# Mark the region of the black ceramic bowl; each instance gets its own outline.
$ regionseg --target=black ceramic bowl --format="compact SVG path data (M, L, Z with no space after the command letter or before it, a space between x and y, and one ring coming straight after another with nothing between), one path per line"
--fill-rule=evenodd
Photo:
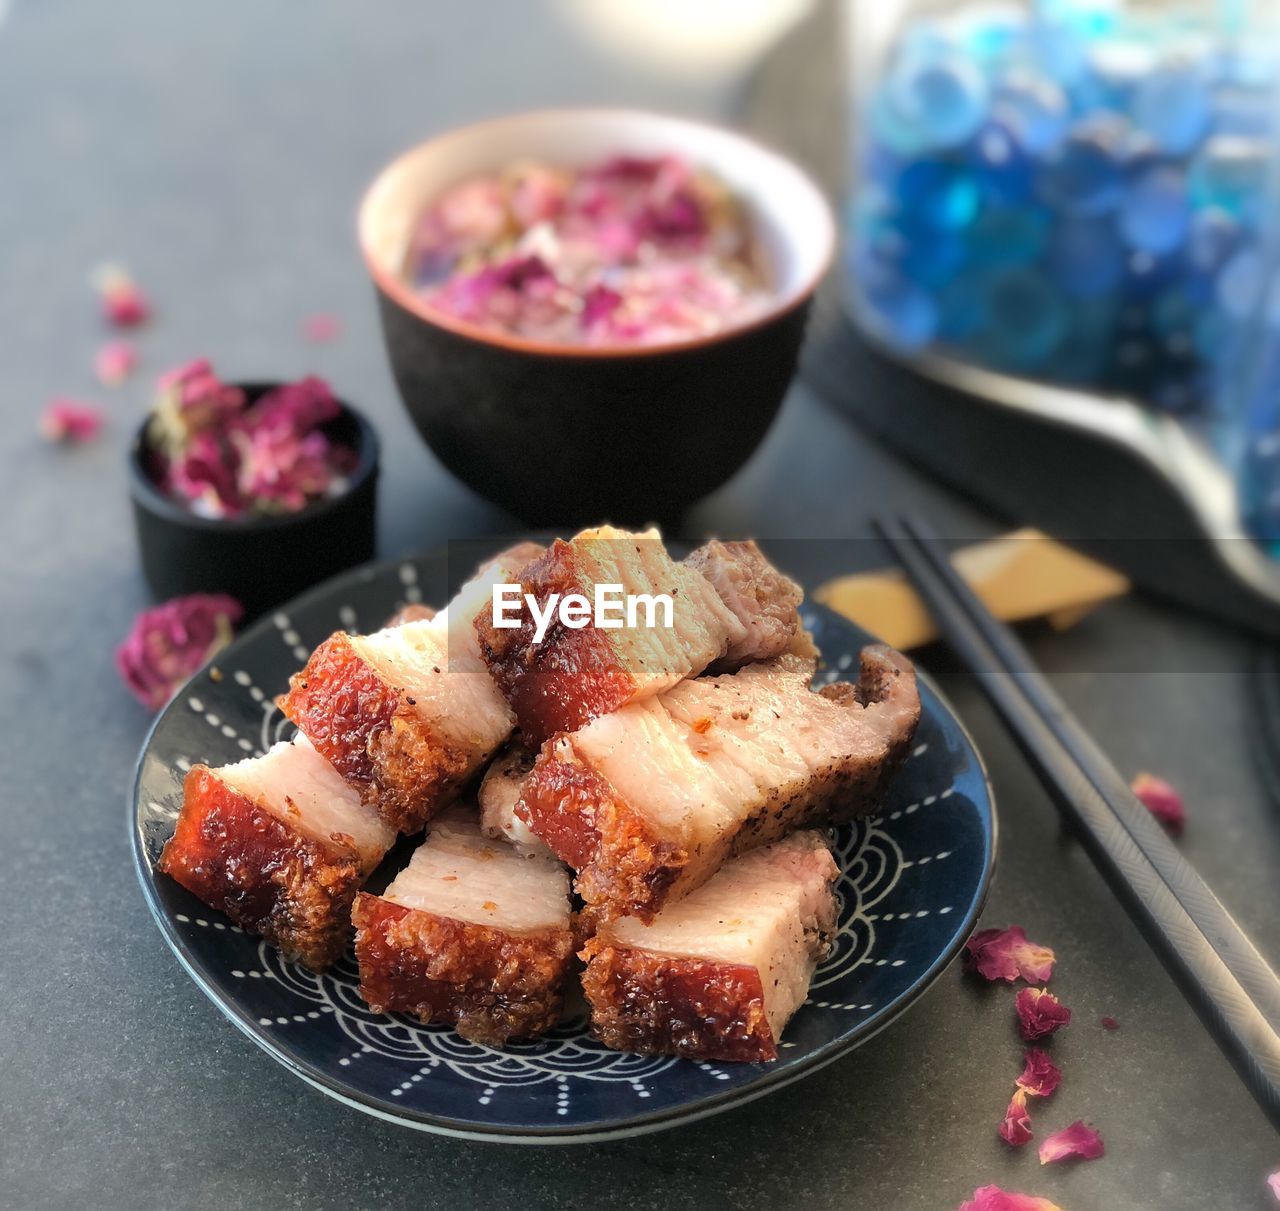
M357 462L346 489L339 495L316 502L295 513L263 518L210 519L196 515L161 490L151 474L145 421L136 433L129 454L130 490L143 572L149 588L158 600L193 592L223 592L239 600L250 619L344 569L375 557L376 490L379 455L377 438L370 424L345 401L340 415L324 427L330 438L355 450ZM249 403L278 384L251 382L241 384Z
M375 285L391 366L407 411L444 466L476 491L531 523L669 519L729 478L755 450L775 416L794 371L812 292L827 269L834 246L834 224L827 204L815 185L793 164L743 136L705 124L640 112L590 109L539 112L503 118L450 132L413 149L384 169L365 196L359 219L360 244ZM618 154L651 155L675 152L718 175L745 205L773 284L776 300L764 315L709 337L654 346L578 348L508 336L433 312L417 297L403 273L414 222L433 197L462 178L529 157L560 165L588 165Z

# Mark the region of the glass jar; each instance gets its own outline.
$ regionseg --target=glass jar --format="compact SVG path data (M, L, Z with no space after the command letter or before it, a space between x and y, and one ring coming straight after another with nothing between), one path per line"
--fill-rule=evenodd
M1278 29L1277 2L1125 3L1120 0L1025 0L1021 3L939 3L926 0L848 0L855 126L844 223L847 296L858 325L874 339L908 356L920 350L1010 374L1131 400L1180 417L1210 440L1239 477L1242 513L1257 535L1280 546L1280 296L1273 243L1280 213L1274 182Z

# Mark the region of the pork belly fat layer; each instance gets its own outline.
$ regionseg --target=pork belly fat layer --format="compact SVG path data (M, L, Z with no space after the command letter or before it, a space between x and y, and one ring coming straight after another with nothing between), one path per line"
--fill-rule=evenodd
M537 743L556 733L571 730L630 701L647 698L706 668L742 639L747 630L701 574L670 559L656 530L634 533L605 527L583 531L568 542L559 541L521 573L522 595L531 595L545 607L553 594L581 594L593 601L596 584L621 584L624 595L665 593L671 596L673 626L598 628L592 622L580 629L566 628L556 618L540 642L534 642L535 624L526 605L519 628L494 628L488 605L474 617L482 655L514 711L525 739Z
M306 837L356 851L365 872L370 874L395 841L395 832L379 816L301 734L291 742L276 743L264 756L247 759L215 770L216 775L230 787Z
M545 844L515 812L523 787L536 761L537 753L514 740L497 755L486 772L477 793L482 830L487 836L508 842L522 851L547 855L551 852Z
M839 873L823 838L815 832L803 832L730 861L706 885L659 913L650 925L628 917L604 925L583 951L588 963L583 979L596 1035L608 1046L621 1050L711 1060L774 1060L784 1026L806 998L816 964L824 956L836 924L837 906L831 885Z
M280 699L281 709L391 826L405 833L417 832L434 813L448 803L510 733L515 717L484 668L472 631L450 626L449 613L460 602L468 609L480 597L487 597L491 584L512 576L512 564L526 553L522 546L492 562L459 592L451 606L428 619L411 621L364 636L337 633L315 650L303 671L291 678L289 692Z
M278 744L264 756L216 770L197 764L185 778L183 804L174 833L156 865L207 904L317 971L339 958L350 932L350 908L360 885L388 850L394 834L372 815L321 757L303 744Z
M843 822L875 809L885 786L909 750L920 712L913 667L901 654L879 645L863 649L860 682L809 689L813 663L791 656L748 667L735 674L685 681L657 698L627 706L545 746L515 808L550 848L578 871L574 886L598 919L634 914L648 920L666 902L680 898L707 881L728 857L777 840L799 826Z
M750 662L774 658L791 650L797 635L803 631L797 610L803 598L803 590L768 561L754 541L731 541L711 540L691 553L684 562L688 566L700 572L712 585L721 599L743 625L744 632L711 667L712 672L730 672Z
M470 1040L500 1047L509 1039L533 1037L555 1026L563 1004L563 988L573 950L567 874L554 858L525 857L513 848L483 836L474 817L454 810L436 819L427 840L382 897L360 894L353 913L361 994L376 1012L406 1012L425 1022L449 1022Z
M384 898L403 906L509 931L569 928L569 875L561 863L552 856L530 857L503 843L484 836L474 811L454 808L434 820L428 838L384 893Z

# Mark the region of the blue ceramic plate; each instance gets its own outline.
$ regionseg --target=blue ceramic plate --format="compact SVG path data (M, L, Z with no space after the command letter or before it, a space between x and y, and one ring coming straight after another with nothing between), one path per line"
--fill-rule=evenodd
M809 999L787 1027L778 1060L770 1064L716 1064L609 1052L590 1037L580 1002L551 1037L499 1051L466 1042L449 1029L370 1012L357 993L357 972L350 955L322 976L283 960L274 949L229 923L154 868L159 853L173 830L185 772L198 761L216 766L258 753L293 730L271 702L315 646L337 628L374 630L403 600L444 601L449 594L448 558L441 553L346 573L250 628L183 689L158 719L141 753L131 807L136 865L146 899L168 944L200 987L230 1020L278 1061L329 1096L407 1126L456 1135L519 1142L569 1142L632 1135L715 1113L797 1079L864 1042L909 1006L954 959L977 919L991 878L996 822L985 770L965 730L929 682L921 684L923 712L914 752L887 795L882 815L838 831L840 928L833 954L817 972ZM804 616L825 656L819 683L854 671L865 633L825 608L807 604ZM387 861L404 862L399 849Z

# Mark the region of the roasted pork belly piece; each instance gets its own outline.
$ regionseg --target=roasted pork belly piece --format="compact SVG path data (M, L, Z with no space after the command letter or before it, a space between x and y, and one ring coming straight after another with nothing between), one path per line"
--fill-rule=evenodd
M583 987L591 1007L593 1032L608 1047L625 1051L719 1061L765 1061L775 1059L783 1027L806 998L815 967L825 955L836 926L837 906L831 885L839 873L824 839L817 832L805 831L727 862L710 880L687 897L664 908L648 925L635 918L622 918L602 926L584 949Z
M475 620L483 658L516 714L522 734L529 743L537 743L558 732L569 731L628 702L646 699L705 669L744 639L746 627L720 598L706 576L671 559L655 529L635 534L607 526L581 532L569 542L559 540L520 574L522 597L532 596L545 608L554 595L580 594L594 603L596 585L620 585L623 595L670 595L673 626L621 626L615 629L596 627L594 620L574 630L556 618L540 641L535 641L536 627L527 603L511 613L521 621L516 628L495 628L490 608L482 611Z
M530 552L530 544L522 544L487 564L463 589L449 606L428 619L405 622L365 636L338 632L321 644L278 702L282 710L391 826L404 833L418 832L435 812L450 801L513 731L514 715L486 670L470 620L489 597L492 586L517 575Z
M399 606L383 625L384 629L401 625L407 622L428 621L435 617L436 611L433 607L420 603L406 603Z
M654 698L629 705L545 744L515 808L551 849L577 871L575 887L597 920L633 914L648 920L665 902L677 900L708 880L729 856L777 840L796 827L841 822L874 810L887 783L909 750L919 717L919 700L913 667L903 655L879 644L862 650L859 682L810 689L813 662L792 656L746 667L738 673L686 681Z
M527 856L511 846L484 836L473 812L455 806L432 821L427 839L381 897L361 892L353 911L361 994L375 1012L403 1012L429 1022L450 1022L466 1039L494 1046L544 1033L557 1023L563 1002L563 987L573 952L568 874L553 856Z
M293 743L278 743L264 755L216 769L197 764L185 778L183 803L174 833L156 865L210 906L314 969L321 970L340 956L350 932L351 907L358 889L393 844L395 834L311 745L301 736Z
M749 663L778 657L793 649L798 635L804 634L797 610L803 598L803 590L768 561L754 541L730 541L711 540L690 554L683 563L700 572L712 585L721 599L744 626L744 632L709 669L713 672L731 672Z
M482 831L489 837L507 841L525 851L546 854L551 852L525 821L514 812L524 785L538 757L536 751L526 746L517 739L512 740L494 759L485 774L477 793Z

